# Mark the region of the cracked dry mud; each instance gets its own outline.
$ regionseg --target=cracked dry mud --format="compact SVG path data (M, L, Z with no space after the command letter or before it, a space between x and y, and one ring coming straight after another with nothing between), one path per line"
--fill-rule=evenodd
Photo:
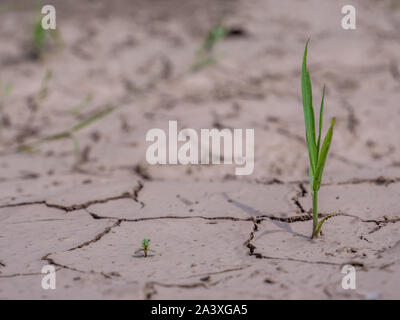
M400 8L396 1L356 1L358 28L353 32L342 31L338 18L342 4L312 0L279 5L276 1L184 1L155 2L117 0L112 5L107 1L55 2L63 45L57 48L51 43L41 62L33 60L26 55L33 9L26 0L25 7L6 6L0 12L0 60L2 80L13 82L13 91L2 108L10 123L0 130L0 298L197 299L350 299L400 298L400 152L398 139L400 88L400 37ZM145 159L147 130L154 128L168 128L168 120L177 120L179 128L255 128L255 168L253 175L237 177L232 165L186 166L149 166ZM311 35L309 66L317 100L322 83L327 84L326 119L337 116L337 125L319 196L320 217L335 213L324 225L320 239L311 240L311 201L307 173L307 159L299 82L301 57L305 41ZM196 73L189 71L204 36L222 15L227 25L244 29L242 36L229 37L214 47L219 62ZM77 158L72 141L65 139L44 142L32 153L15 153L17 147L69 128L107 105L118 105L115 111L77 133L81 154ZM354 265L357 272L357 290L343 290L341 267L346 264ZM43 290L41 268L48 263L56 266L57 290ZM29 104L37 95L46 69L52 72L45 99L36 108L30 109ZM134 254L144 237L151 239L151 246L156 252L146 258ZM71 112L91 92L94 99L78 113Z

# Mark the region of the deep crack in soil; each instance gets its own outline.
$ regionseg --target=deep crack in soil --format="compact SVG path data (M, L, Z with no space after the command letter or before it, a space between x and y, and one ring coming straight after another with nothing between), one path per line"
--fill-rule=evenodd
M254 238L254 234L259 231L257 224L261 222L254 219L253 231L250 232L249 237L244 243L244 246L248 248L249 252L249 256L253 256L259 259L279 260L286 261L299 262L313 264L322 264L329 265L342 266L346 264L360 267L364 268L364 263L356 261L351 261L344 263L338 263L326 261L311 261L302 259L298 259L286 257L275 257L263 255L262 253L256 252L256 246L251 242ZM284 221L288 223L293 223L298 221ZM299 221L304 221L303 219Z
M100 204L122 199L131 199L139 203L144 208L144 203L138 200L139 193L143 188L143 184L139 180L136 187L132 188L132 192L125 192L119 195L108 197L107 198L90 200L86 202L78 204L74 204L69 206L66 206L54 203L50 203L46 200L27 202L16 203L14 204L1 205L0 208L6 208L23 206L34 205L42 204L50 208L53 208L61 210L65 212L69 212L78 210L85 209L95 204Z

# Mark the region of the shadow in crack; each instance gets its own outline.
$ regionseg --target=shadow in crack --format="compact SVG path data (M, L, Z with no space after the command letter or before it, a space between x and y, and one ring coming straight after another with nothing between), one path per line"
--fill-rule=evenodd
M255 238L258 239L263 236L271 233L282 232L286 232L309 240L311 238L293 231L291 227L289 222L286 222L273 219L270 219L271 222L281 230L269 230L263 231L260 235ZM247 205L235 200L231 198L224 192L222 194L223 198L233 205L239 208L248 214L255 217L269 217L258 210L251 207ZM287 215L286 214L282 214L282 216L286 217Z

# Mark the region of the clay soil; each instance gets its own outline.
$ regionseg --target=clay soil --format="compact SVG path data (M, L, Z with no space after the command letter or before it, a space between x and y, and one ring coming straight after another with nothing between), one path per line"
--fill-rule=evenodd
M38 9L28 1L2 1L0 9L0 58L1 92L9 81L13 91L2 103L0 141L0 299L74 299L400 299L400 156L399 137L400 115L400 1L351 1L357 10L357 30L341 29L341 8L347 1L270 1L264 0L210 1L179 0L157 1L53 1L57 11L58 40L50 38L40 59L32 53L32 26ZM149 165L146 160L146 132L153 128L167 129L169 120L177 120L179 128L255 128L255 167L252 176L234 175L235 165ZM337 122L319 196L320 214L339 213L323 225L321 238L310 240L312 203L308 180L308 155L305 140L300 84L301 61L305 43L310 36L311 40L308 58L316 107L321 96L322 86L326 83L325 130L331 117L336 116ZM229 32L227 37L215 45L212 52L217 61L195 72L191 70L206 35L220 20ZM107 108L113 111L70 136L66 135L58 139L42 139L65 131ZM42 267L48 264L56 265L56 290L42 290ZM342 266L348 264L356 268L356 290L342 289ZM150 238L155 253L146 258L134 254L144 238Z

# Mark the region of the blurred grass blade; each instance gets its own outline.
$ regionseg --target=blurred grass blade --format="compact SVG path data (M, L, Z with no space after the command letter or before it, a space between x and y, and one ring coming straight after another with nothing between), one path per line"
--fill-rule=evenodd
M116 107L112 106L109 107L93 115L87 119L76 125L70 129L70 132L73 133L89 125L97 120L98 120L106 116L116 109Z
M308 41L307 43L304 52L303 62L302 67L301 84L302 88L302 98L304 115L306 130L306 138L309 151L310 160L310 164L311 170L315 177L315 171L317 160L317 151L315 139L315 125L314 112L312 102L312 90L310 78L309 73L307 69L307 55Z
M320 110L319 125L319 131L317 145L317 162L318 160L320 150L320 146L321 136L323 124L323 114L324 102L325 90L325 86L324 84L323 90L321 104Z
M94 122L104 117L110 113L116 108L114 107L108 107L106 109L96 113L90 117L88 119L84 120L71 128L71 129L43 138L43 141L48 141L57 140L63 138L69 137L74 133L80 130Z
M205 51L211 51L218 41L222 40L226 37L227 33L226 29L220 24L219 24L210 31L207 36L204 42L202 49Z
M42 28L41 19L37 19L37 20L35 23L33 30L33 43L34 49L36 52L36 53L40 55L42 51L44 44L46 36L46 30L45 30Z
M44 75L42 80L41 85L38 96L38 102L43 103L46 98L48 94L48 86L50 81L52 77L52 71L50 70L46 70L45 75Z
M313 189L314 191L319 190L321 182L323 172L327 156L330 146L333 134L333 128L335 124L336 119L334 117L331 121L331 124L329 129L327 133L321 148L321 150L316 169L314 175L314 180Z
M5 87L3 93L3 99L5 99L11 94L13 87L12 83L8 82Z
M215 57L211 56L212 57L206 57L193 65L192 64L191 71L194 72L198 71L208 66L217 62L217 60Z
M83 101L74 107L72 108L71 113L75 115L79 115L81 113L82 109L86 108L92 101L94 97L94 95L91 91L90 93L88 93L84 100L85 101Z
M56 134L50 135L30 144L17 147L17 152L25 152L33 149L33 147L38 145L44 142L51 141L60 140L58 139L68 138L72 137L73 133L74 133L82 129L96 121L106 116L115 110L118 107L110 106L101 111L98 112L69 129Z

